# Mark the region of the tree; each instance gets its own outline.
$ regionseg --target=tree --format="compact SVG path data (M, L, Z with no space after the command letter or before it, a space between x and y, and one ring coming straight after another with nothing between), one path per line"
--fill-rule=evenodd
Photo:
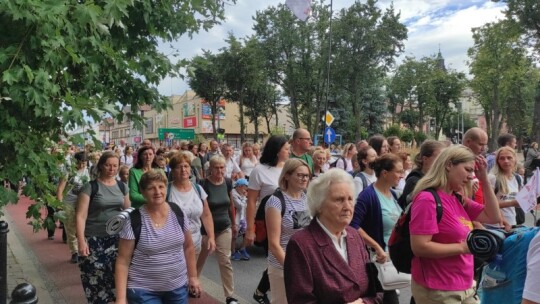
M215 55L208 51L204 51L203 55L194 57L190 65L188 78L188 82L190 86L196 93L199 96L209 103L211 108L213 133L214 138L217 139L216 118L220 120L219 113L219 105L222 98L224 98L227 91L224 74L224 65L223 54Z
M520 37L516 27L510 22L504 20L496 23L489 23L480 28L473 28L474 45L469 49L468 54L471 59L469 63L470 70L474 77L471 82L471 86L477 95L479 102L484 110L489 138L489 146L491 150L497 149L495 140L498 136L504 122L508 121L508 111L519 111L519 107L530 101L533 97L526 97L525 92L534 92L533 88L520 90L519 86L535 86L536 83L525 80L531 69L531 62L527 57L525 48L520 42ZM518 103L512 101L518 98ZM508 106L512 102L513 106Z
M378 8L375 0L369 0L364 3L356 2L348 8L342 9L335 21L334 42L332 47L335 54L332 60L332 96L336 96L337 106L347 110L348 116L342 119L354 121L356 125L353 130L360 130L361 126L366 126L368 133L373 134L382 132L382 113L388 112L385 103L385 95L382 90L384 77L394 63L395 58L403 51L403 42L407 37L407 31L406 26L399 22L400 14L395 12L393 6L384 11ZM357 139L360 134L356 134Z
M0 180L7 179L14 183L26 176L33 179L24 190L26 194L36 198L39 190L46 194L41 197L48 203L54 204L54 186L49 181L49 175L59 175L57 163L64 155L48 153L70 127L85 125L88 118L99 122L106 114L122 120L123 115L120 109L129 104L134 110L145 103L160 111L168 106L167 99L158 93L156 86L164 77L178 75L178 66L172 63L169 58L158 50L158 41L170 42L183 35L209 28L224 18L223 1L207 0L134 1L129 0L77 1L29 1L5 0L0 2L0 30L2 37L0 44ZM5 196L5 189L0 189L0 207L15 200L13 195ZM135 113L128 116L139 124L143 120ZM36 215L39 211L39 206L29 213ZM40 221L34 221L35 227L40 225Z
M498 2L505 2L508 6L505 12L507 19L517 22L521 34L523 34L525 41L536 53L536 60L540 60L540 6L537 0L495 0ZM537 80L536 86L539 88L536 92L534 103L534 109L532 121L532 128L531 137L533 141L540 142L540 81Z

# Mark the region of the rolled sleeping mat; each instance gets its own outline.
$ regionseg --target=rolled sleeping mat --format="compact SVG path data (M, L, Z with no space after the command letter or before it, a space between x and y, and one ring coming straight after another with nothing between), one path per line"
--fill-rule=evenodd
M482 260L486 261L490 261L499 252L502 247L506 235L503 230L487 229L473 229L469 234L467 238L467 244L470 251L474 256Z
M109 219L106 223L106 232L110 235L114 235L120 232L123 227L124 223L126 222L130 215L130 214L135 208L130 207L120 212L120 213L113 217Z

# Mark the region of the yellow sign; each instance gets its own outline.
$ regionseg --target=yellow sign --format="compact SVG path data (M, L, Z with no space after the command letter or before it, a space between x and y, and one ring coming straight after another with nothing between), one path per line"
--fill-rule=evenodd
M327 110L325 117L325 122L327 126L329 126L333 123L334 119L334 116L328 111Z

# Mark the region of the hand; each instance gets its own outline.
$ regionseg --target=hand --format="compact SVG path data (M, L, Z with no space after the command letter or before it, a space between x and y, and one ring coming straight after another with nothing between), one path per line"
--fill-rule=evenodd
M83 240L78 242L78 252L79 256L86 257L90 254L89 249L87 245L86 240Z
M247 230L244 236L244 242L243 246L246 247L252 246L254 243L255 237L255 233L253 230L247 229Z
M192 295L197 298L200 298L202 294L202 288L200 285L199 279L196 277L191 277L190 276L188 285L189 293Z
M472 190L473 194L477 192L480 186L478 179L474 179L470 182L472 182Z
M478 178L483 180L486 179L487 179L487 161L484 156L480 155L477 155L475 159L475 173Z
M510 223L503 217L502 219L501 226L503 226L505 231L508 232L510 232L512 229L512 225L510 225Z
M466 240L460 243L460 244L462 248L462 253L465 254L469 254L470 252L470 250L467 244Z
M211 254L215 251L216 247L215 239L214 238L210 238L209 237L207 246L208 252L208 254Z
M376 248L376 261L381 264L387 262L388 260L388 255L382 248L378 248L377 250Z
M232 234L234 236L236 236L238 231L238 226L234 224L231 226Z
M353 302L346 303L349 304L362 304L365 302L360 298L358 299Z

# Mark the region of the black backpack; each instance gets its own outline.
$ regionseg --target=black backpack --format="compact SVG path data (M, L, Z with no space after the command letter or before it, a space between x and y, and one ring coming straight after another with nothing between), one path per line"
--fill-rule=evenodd
M388 244L390 257L394 265L398 272L411 273L411 263L414 255L411 246L409 224L411 219L410 210L413 204L409 204L396 223L390 237ZM436 203L436 209L437 223L440 223L443 213L443 207L440 198L435 189L431 188L423 190L432 194ZM459 194L455 193L454 194L463 205L462 197Z
M361 172L356 172L352 174L353 178L358 177L361 179L363 187L360 193L367 187L368 187L368 181L365 175Z
M278 188L271 194L264 197L261 201L257 210L255 217L255 239L254 244L257 246L267 248L268 244L268 238L266 225L265 212L265 207L268 200L272 195L276 197L280 200L281 204L281 217L283 217L285 213L285 199L282 191Z
M140 238L142 223L142 217L139 209L136 209L129 213L131 225L135 238L135 249L137 246L138 242ZM167 202L172 210L175 214L179 224L182 230L184 229L184 215L180 207L176 204Z

